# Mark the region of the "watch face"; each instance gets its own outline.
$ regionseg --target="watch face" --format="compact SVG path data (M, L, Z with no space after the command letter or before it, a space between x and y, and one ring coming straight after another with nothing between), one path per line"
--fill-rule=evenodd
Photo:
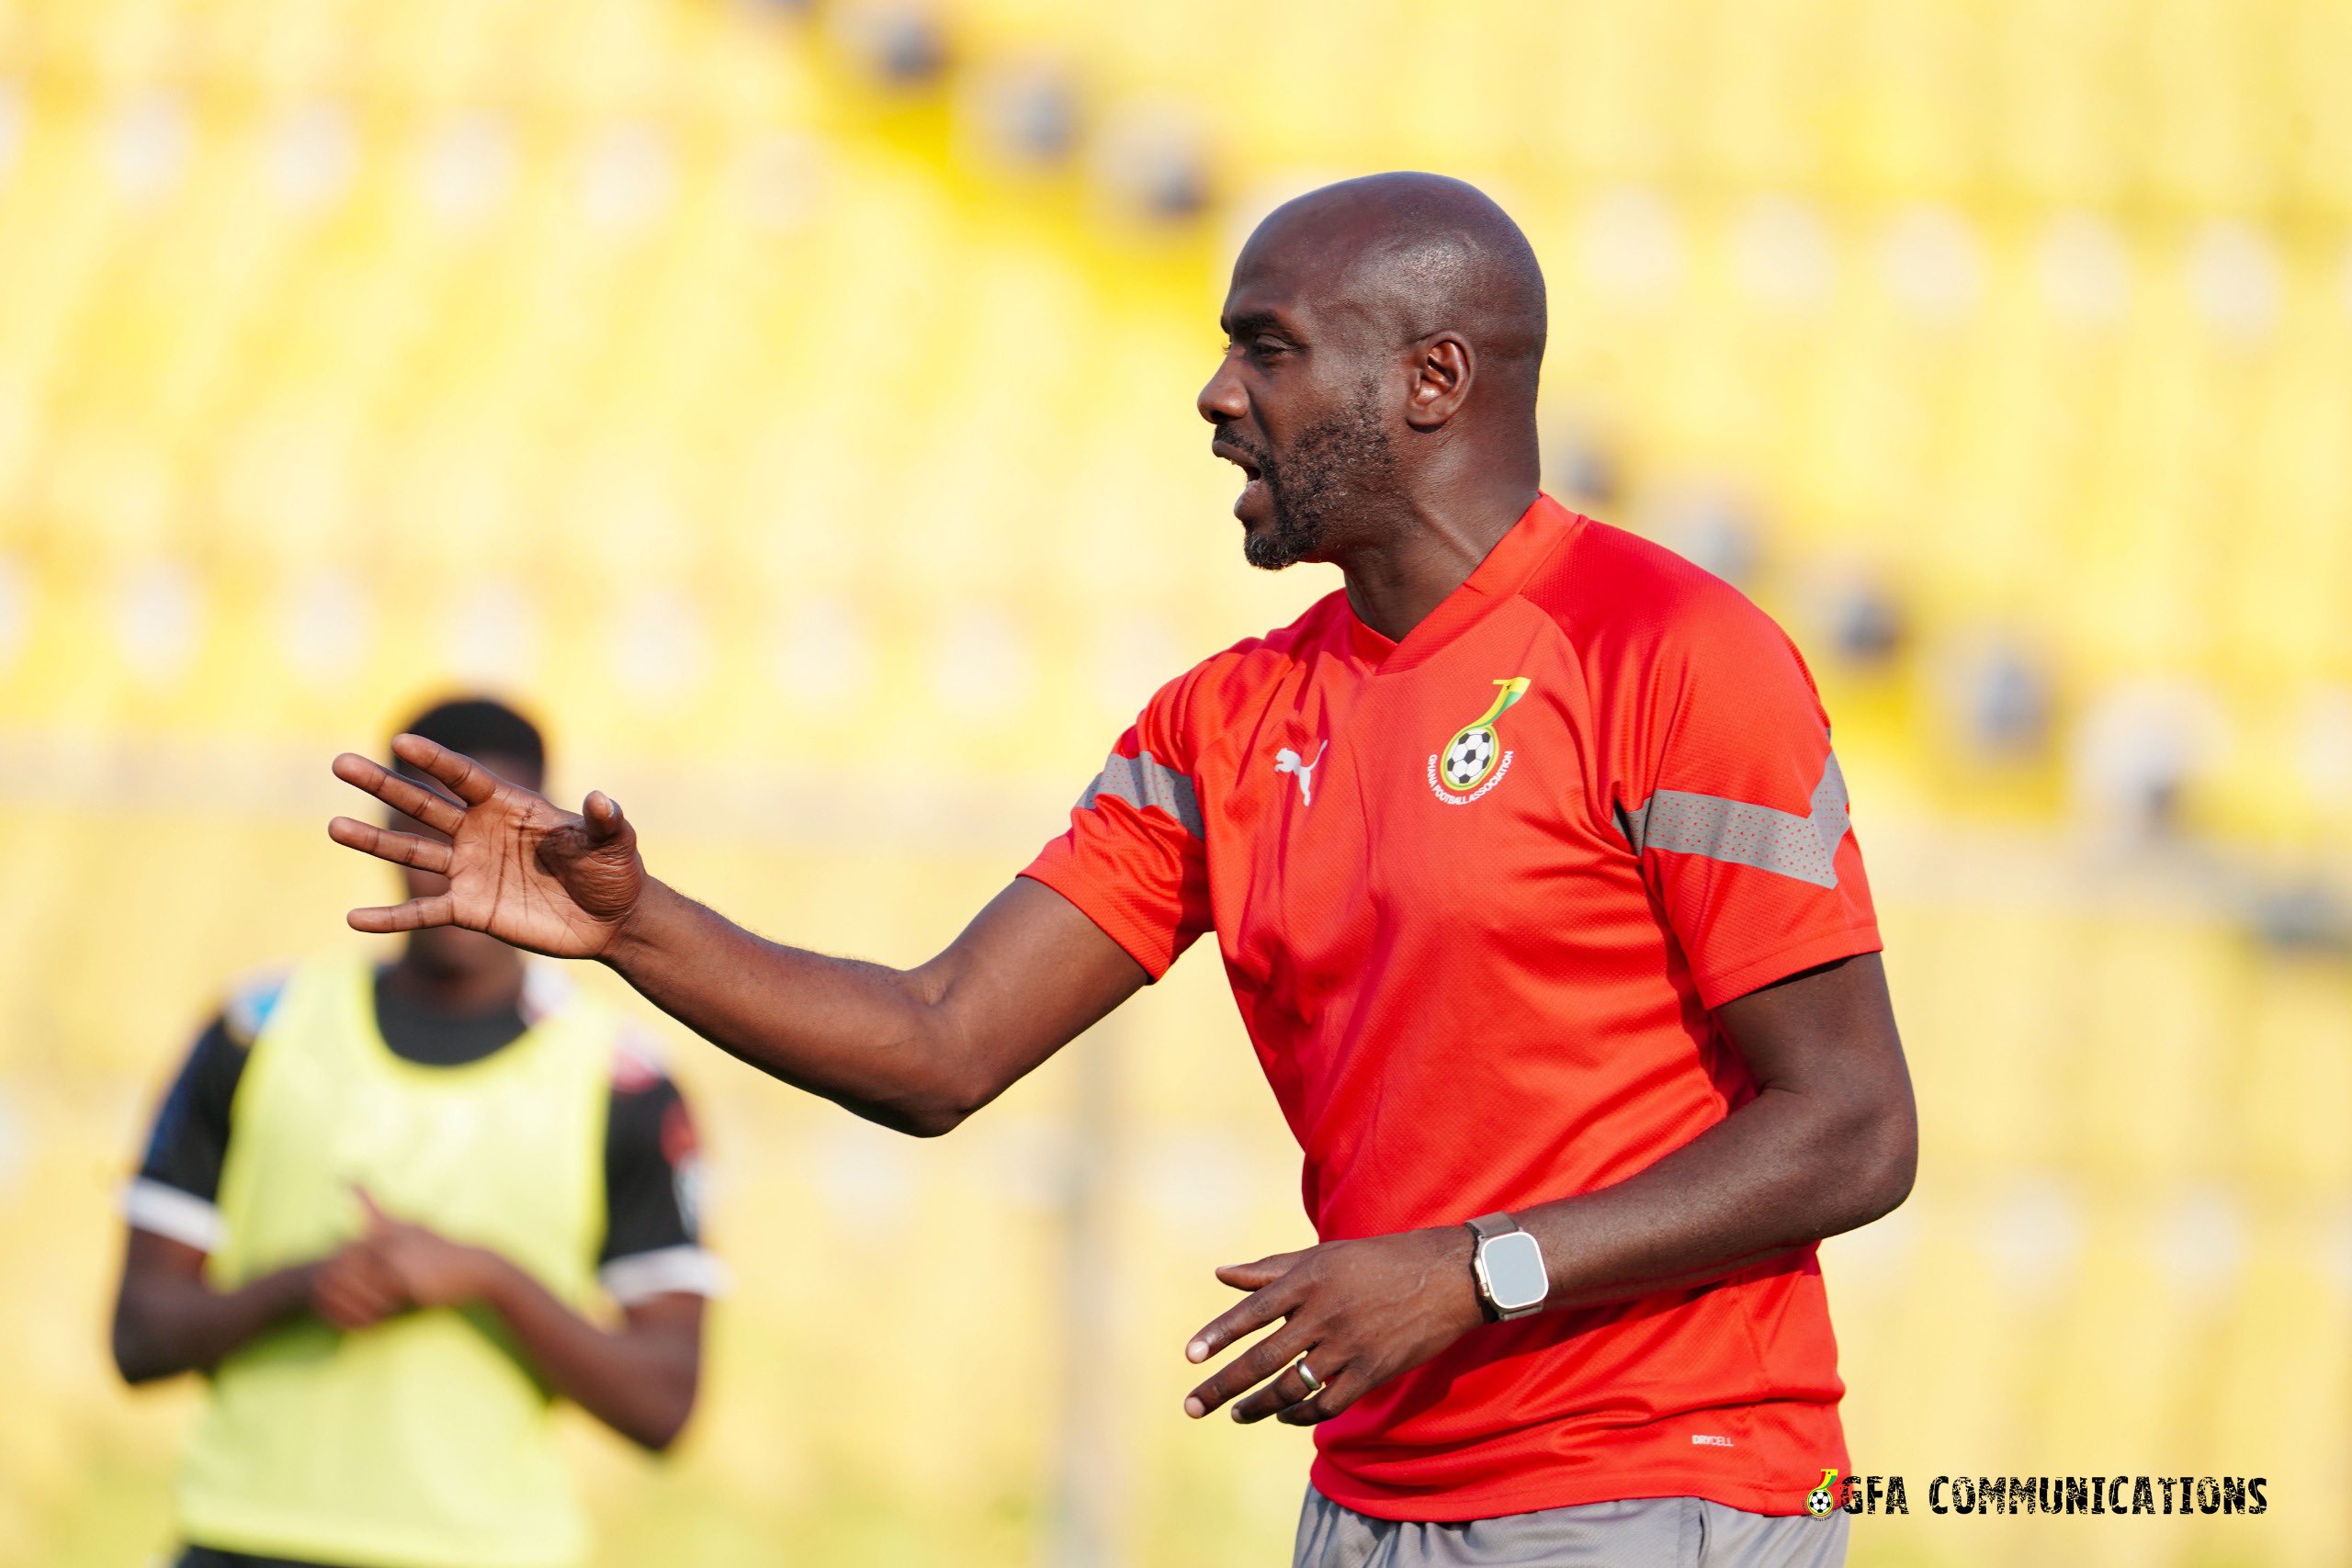
M1481 1251L1490 1298L1498 1310L1511 1311L1539 1303L1548 1295L1549 1283L1536 1238L1524 1232L1515 1232L1484 1241Z

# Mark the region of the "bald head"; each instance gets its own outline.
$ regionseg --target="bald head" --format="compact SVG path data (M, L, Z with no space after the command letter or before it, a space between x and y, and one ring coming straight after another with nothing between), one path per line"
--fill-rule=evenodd
M1394 171L1328 185L1286 203L1264 219L1247 244L1236 274L1254 262L1312 276L1325 310L1363 314L1401 346L1445 332L1457 333L1469 342L1488 373L1508 372L1525 380L1524 394L1531 403L1546 335L1546 288L1533 251L1521 230L1495 201L1466 182L1433 174Z
M1448 511L1515 517L1533 496L1539 472L1534 406L1546 329L1544 283L1532 247L1515 222L1488 197L1459 180L1421 173L1385 173L1329 185L1283 204L1260 223L1237 259L1223 316L1228 350L1197 404L1217 431L1212 449L1240 466L1250 479L1236 505L1250 561L1272 569L1304 559L1339 559Z

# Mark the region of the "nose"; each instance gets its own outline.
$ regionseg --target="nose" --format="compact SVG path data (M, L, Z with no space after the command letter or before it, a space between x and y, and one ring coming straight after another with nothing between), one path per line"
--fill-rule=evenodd
M1247 411L1246 395L1233 368L1229 353L1199 392L1196 400L1196 409L1204 419L1214 425L1220 425L1239 419Z

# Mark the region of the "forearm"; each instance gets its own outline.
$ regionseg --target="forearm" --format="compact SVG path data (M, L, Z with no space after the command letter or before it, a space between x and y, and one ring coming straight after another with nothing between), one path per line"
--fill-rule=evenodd
M1018 877L936 958L910 971L842 960L764 942L645 875L634 829L609 797L593 791L575 816L420 736L395 737L394 752L444 788L438 793L353 753L336 758L335 772L424 830L399 832L339 816L328 824L335 841L408 868L419 891L400 905L350 910L353 928L379 934L456 924L550 956L602 959L662 1010L746 1063L885 1124L922 1135L945 1132L1081 1032L1150 978L1140 963L1061 895Z
M503 1319L531 1362L550 1385L605 1425L649 1450L665 1449L682 1430L695 1402L699 1367L699 1332L655 1331L630 1325L608 1331L573 1311L524 1270L495 1253L481 1252L481 1301Z
M259 1334L308 1307L311 1269L304 1265L264 1275L232 1291L220 1292L200 1278L156 1275L127 1279L119 1300L110 1336L117 1367L127 1382L140 1383L187 1371L209 1370Z
M1025 878L1014 878L937 957L910 971L832 958L764 942L659 884L650 884L601 956L644 995L697 1032L758 1068L899 1130L926 1135L944 1133L1111 1010L1148 980L1143 966L1064 897Z
M1699 1137L1627 1180L1588 1194L1537 1206L1514 1216L1542 1245L1554 1289L1547 1307L1586 1306L1627 1299L1655 1291L1702 1284L1873 1220L1897 1204L1909 1188L1911 1160L1908 1118L1870 1104L1825 1104L1816 1097L1769 1089Z
M1709 1282L1878 1217L1907 1196L1916 1161L1916 1112L1879 962L1871 953L1812 969L1724 1004L1716 1013L1759 1088L1758 1093L1687 1145L1623 1181L1596 1191L1513 1211L1513 1218L1540 1243L1547 1269L1545 1309L1587 1307ZM1448 1224L1373 1237L1342 1240L1218 1270L1219 1280L1252 1293L1202 1329L1186 1351L1196 1363L1278 1318L1284 1322L1193 1391L1185 1408L1198 1417L1258 1384L1234 1409L1237 1418L1314 1423L1342 1413L1364 1392L1440 1353L1479 1324L1473 1236L1467 1225ZM1311 1354L1320 1387L1303 1376L1300 1354Z
M961 1112L980 1091L964 1084L943 1043L938 985L919 973L817 953L765 941L659 883L650 881L637 911L605 957L607 963L650 1000L699 1035L760 1070L902 1131L929 1131Z

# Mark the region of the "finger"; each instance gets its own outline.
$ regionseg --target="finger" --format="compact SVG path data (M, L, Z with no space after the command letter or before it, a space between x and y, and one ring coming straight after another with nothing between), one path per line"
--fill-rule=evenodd
M352 1189L371 1228L380 1228L392 1223L390 1217L378 1203L365 1185L354 1182Z
M1284 1410L1313 1396L1315 1393L1295 1361L1278 1375L1234 1404L1231 1416L1238 1423L1250 1424ZM1325 1369L1315 1369L1317 1377L1322 1381L1318 1387L1327 1387L1332 1373ZM1311 1363L1314 1356L1310 1353L1306 1359Z
M370 1326L393 1315L404 1303L397 1289L363 1282L353 1286L349 1310L355 1327Z
M367 1325L368 1319L365 1308L352 1297L345 1287L322 1284L314 1292L313 1305L319 1316L336 1329L349 1332Z
M592 791L583 802L582 814L586 823L586 831L592 842L606 842L617 837L627 829L626 818L619 804L602 791Z
M404 832L391 831L340 815L330 821L328 833L336 842L389 862L433 873L447 874L454 861L451 845Z
M404 733L394 738L391 746L394 755L447 785L469 806L487 800L503 781L471 759L421 736Z
M1288 1314L1297 1298L1294 1291L1275 1286L1257 1290L1204 1326L1187 1345L1186 1357L1192 1362L1200 1363L1226 1346Z
M454 902L447 894L413 899L396 906L354 908L347 913L347 923L355 930L374 934L389 934L454 923Z
M1257 1342L1193 1390L1184 1401L1186 1415L1200 1418L1286 1367L1300 1354L1312 1348L1313 1336L1300 1324L1291 1323Z
M1294 1268L1314 1249L1306 1248L1270 1256L1250 1263L1222 1266L1214 1271L1220 1281L1235 1288L1249 1291L1258 1290L1278 1279Z
M1276 1419L1294 1426L1311 1426L1329 1419L1344 1412L1363 1391L1343 1374L1328 1382L1318 1393L1276 1412Z
M413 781L402 777L368 758L346 752L335 758L332 769L337 778L368 793L434 830L454 835L463 818L463 807Z
M408 1281L395 1261L393 1252L383 1244L390 1226L389 1221L385 1231L376 1232L351 1247L351 1276L356 1287L386 1315L407 1303L409 1297Z
M369 1325L390 1314L397 1304L397 1295L388 1283L375 1280L356 1269L347 1269L335 1271L321 1280L314 1293L314 1303L322 1316L336 1326L347 1331Z

